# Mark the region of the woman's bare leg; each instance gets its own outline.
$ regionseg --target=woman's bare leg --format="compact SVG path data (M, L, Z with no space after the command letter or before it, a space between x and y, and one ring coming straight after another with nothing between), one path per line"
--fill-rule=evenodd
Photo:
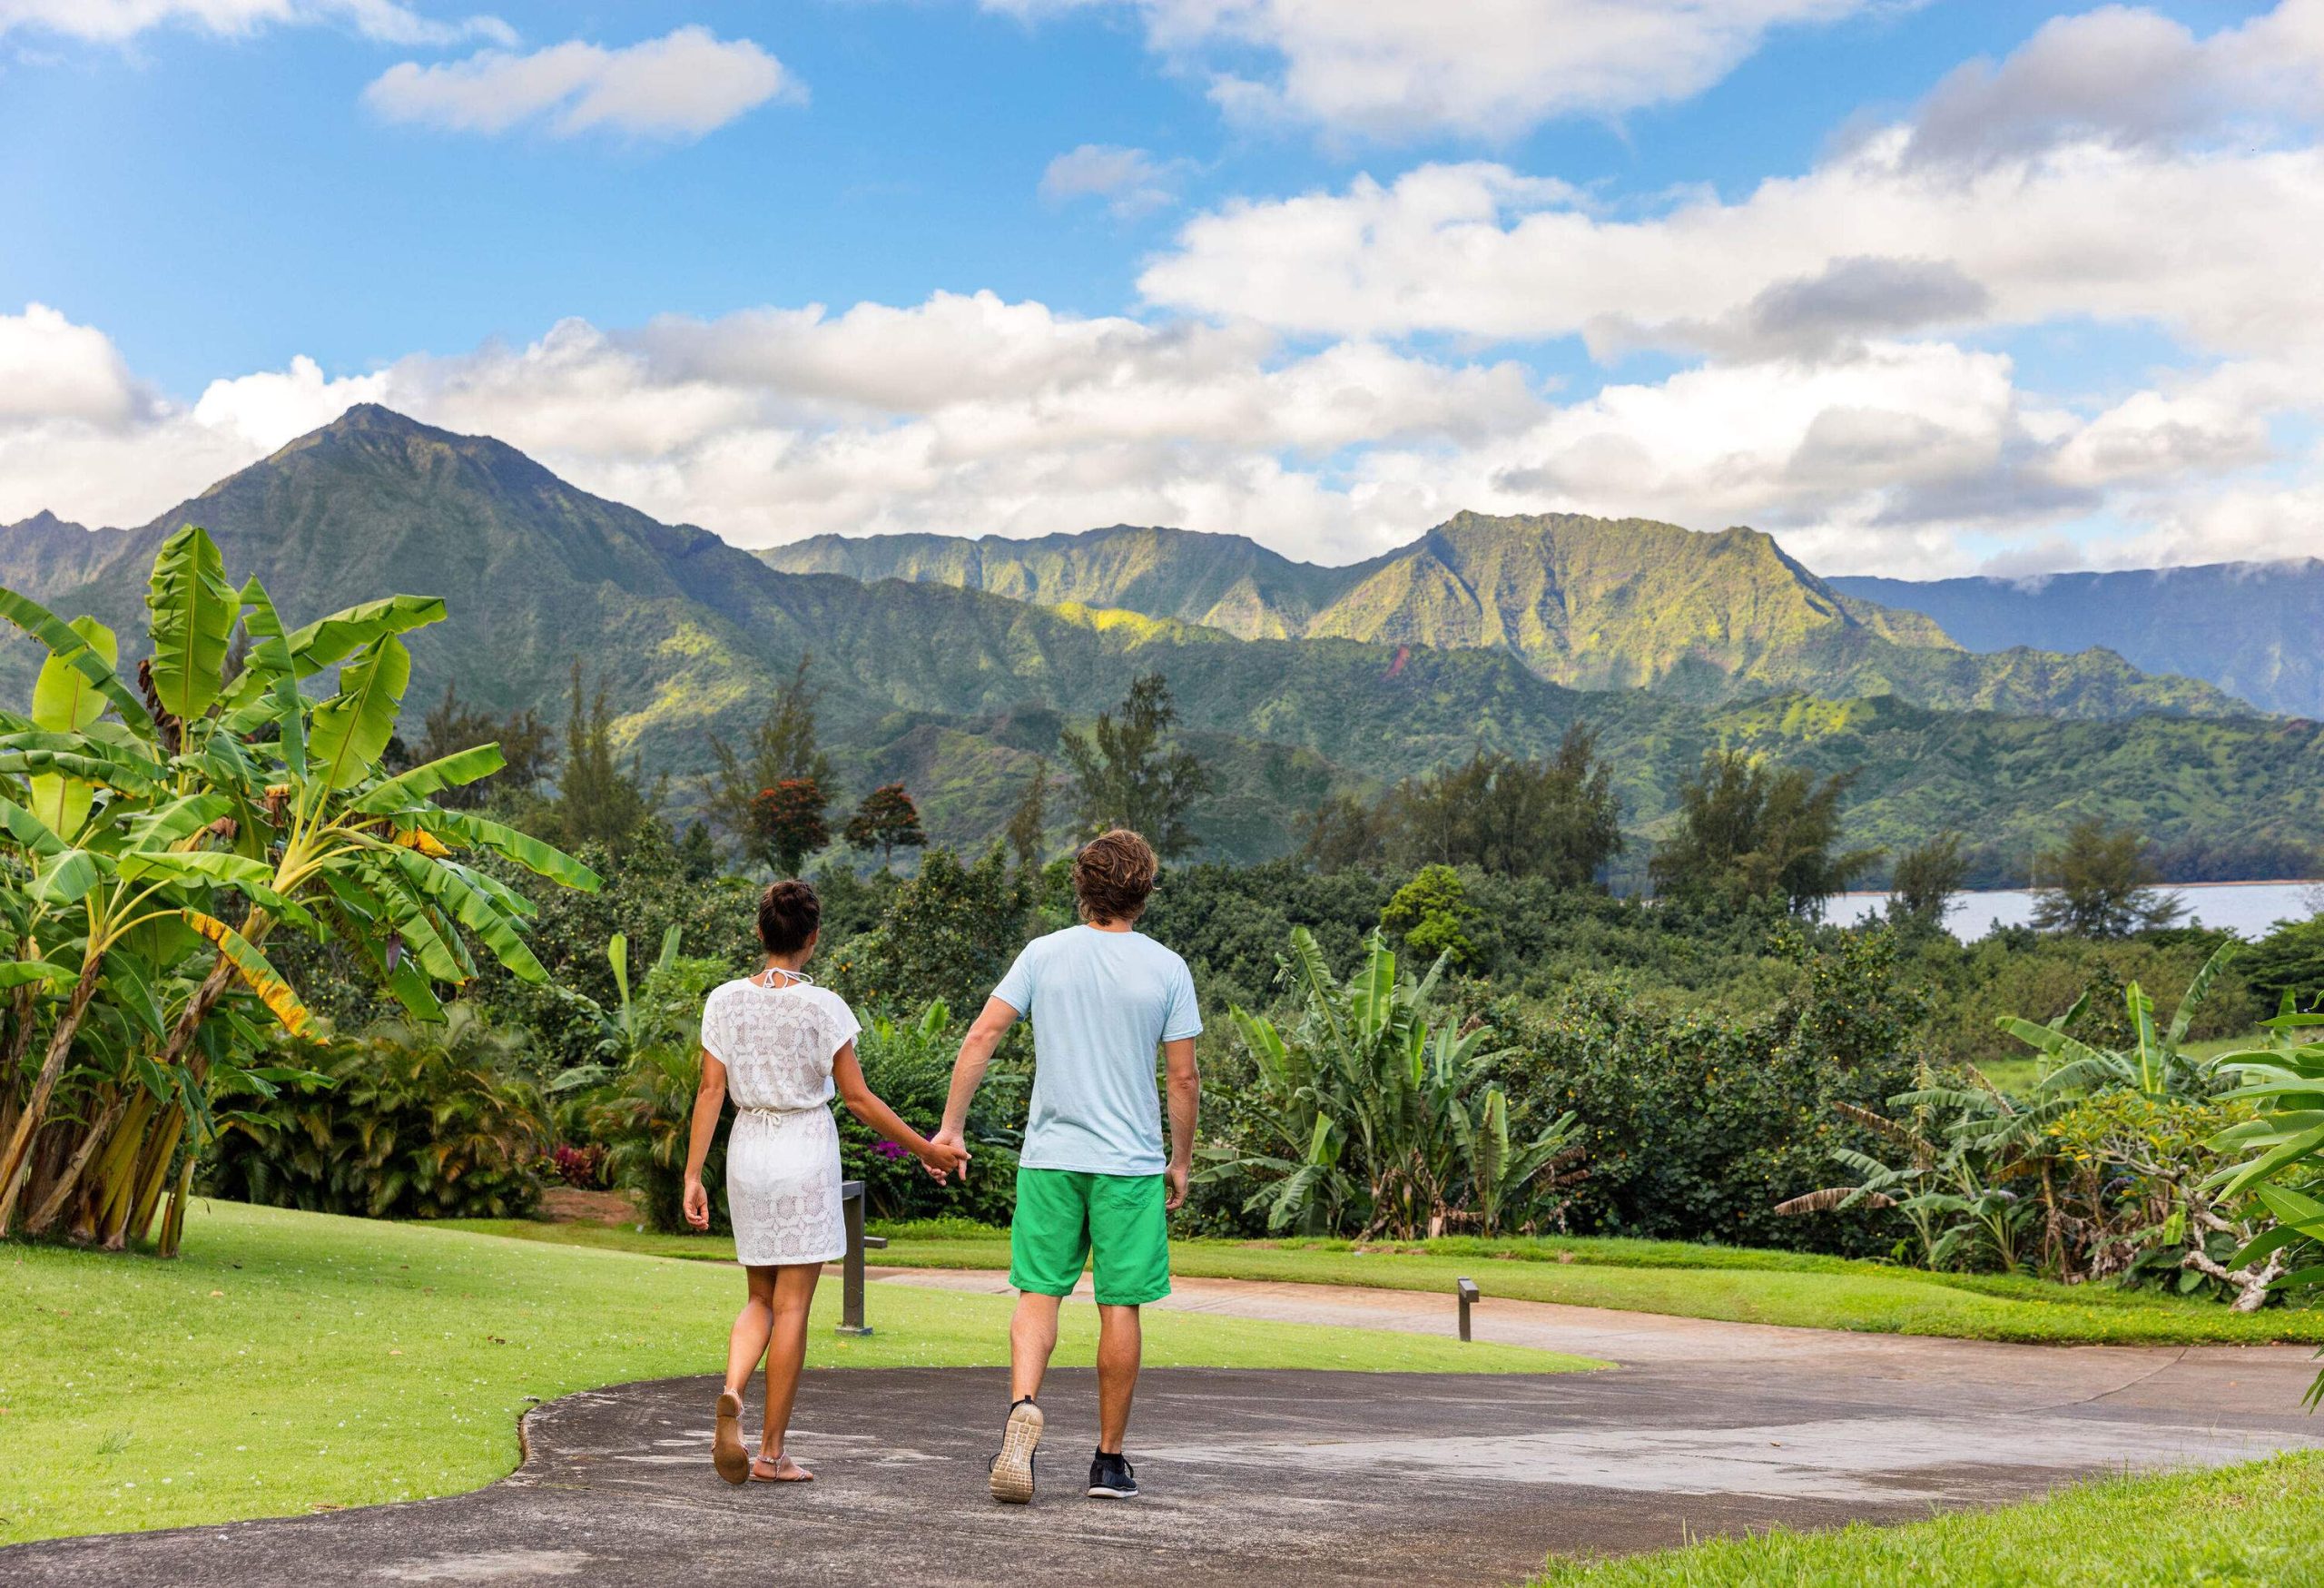
M766 1271L771 1275L771 1336L766 1350L766 1408L762 1435L763 1459L773 1461L782 1455L804 1357L809 1309L822 1268L821 1264L785 1265Z
M733 1327L724 1386L727 1392L740 1396L762 1356L766 1354L774 1318L773 1306L779 1270L771 1267L750 1267L745 1269L748 1290L747 1298Z

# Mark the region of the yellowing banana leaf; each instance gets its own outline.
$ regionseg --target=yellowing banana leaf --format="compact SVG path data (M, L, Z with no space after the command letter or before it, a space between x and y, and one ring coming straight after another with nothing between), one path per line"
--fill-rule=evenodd
M432 833L423 829L414 828L396 831L391 841L399 847L412 850L425 856L437 859L449 855L454 852Z
M163 710L189 725L203 717L222 689L223 668L241 605L238 593L227 583L220 551L203 528L188 524L169 537L155 557L147 597L153 649L150 664L153 693Z
M214 944L243 981L292 1036L304 1036L311 1020L310 1012L289 984L278 974L261 952L224 922L200 912L186 910L182 914L190 927Z

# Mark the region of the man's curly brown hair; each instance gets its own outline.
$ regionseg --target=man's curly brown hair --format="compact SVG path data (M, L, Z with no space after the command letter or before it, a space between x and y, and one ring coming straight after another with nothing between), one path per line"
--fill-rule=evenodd
M1159 865L1154 852L1141 834L1117 827L1088 842L1076 854L1071 873L1078 911L1084 920L1098 924L1135 922L1143 912L1155 885Z

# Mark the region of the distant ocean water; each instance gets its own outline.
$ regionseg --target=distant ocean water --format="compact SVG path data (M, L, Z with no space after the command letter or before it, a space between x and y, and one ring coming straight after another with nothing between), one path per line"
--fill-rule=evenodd
M2189 912L2181 920L2229 930L2250 940L2265 935L2278 920L2304 919L2312 913L2309 891L2324 889L2324 883L2295 881L2274 882L2178 884L2163 889L2178 895ZM1945 925L1964 942L1973 942L1999 926L2025 924L2031 918L2034 895L2025 889L1968 892L1955 897ZM1836 896L1825 906L1823 920L1848 923L1883 912L1888 896L1883 893L1856 893Z

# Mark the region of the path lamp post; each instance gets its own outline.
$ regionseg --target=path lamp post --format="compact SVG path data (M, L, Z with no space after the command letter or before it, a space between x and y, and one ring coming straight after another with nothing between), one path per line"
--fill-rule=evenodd
M860 1180L844 1180L841 1188L846 1246L842 1273L842 1318L836 1331L843 1336L869 1336L874 1331L865 1321L865 1249L886 1248L887 1238L864 1235L863 1185Z
M1457 1279L1456 1291L1458 1301L1458 1326L1459 1338L1464 1343L1472 1340L1472 1307L1481 1296L1480 1288L1472 1278L1463 1277Z

